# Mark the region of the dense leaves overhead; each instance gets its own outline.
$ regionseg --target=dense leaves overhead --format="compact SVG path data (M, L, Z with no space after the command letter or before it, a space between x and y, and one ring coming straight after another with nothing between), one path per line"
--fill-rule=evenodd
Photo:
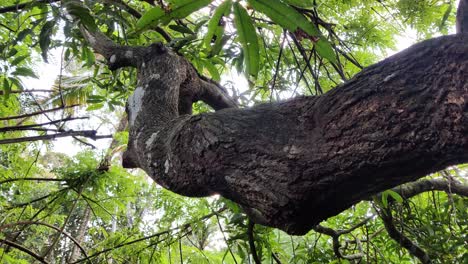
M129 95L137 86L136 71L131 69L108 70L103 57L92 50L79 31L80 24L91 31L101 31L118 44L146 46L156 42L162 42L189 60L200 74L221 82L242 106L285 99L298 95L316 95L324 93L352 77L363 68L386 56L407 43L450 33L454 25L455 1L369 0L365 1L233 0L135 0L31 1L2 0L0 6L0 128L13 128L0 134L0 263L87 263L254 263L253 251L265 263L417 263L416 254L402 246L403 237L417 245L436 263L465 263L468 259L466 248L467 212L466 186L467 168L461 165L430 176L426 180L438 179L450 187L424 192L410 199L404 196L399 188L384 192L328 220L305 236L293 237L275 229L257 226L250 232L248 220L237 205L218 197L203 199L185 198L158 187L139 172L122 170L118 154L124 149L128 135L123 128L114 129ZM79 148L92 149L89 131L112 127L98 134L113 133L114 141L108 149L84 151L74 156L53 152L52 142L27 140L14 144L4 144L3 140L37 137L44 139L73 135ZM212 111L206 104L194 104L194 113ZM46 62L59 67L56 72L42 72ZM51 87L44 86L44 75L56 80ZM76 126L69 121L92 117ZM398 240L388 227L395 227Z

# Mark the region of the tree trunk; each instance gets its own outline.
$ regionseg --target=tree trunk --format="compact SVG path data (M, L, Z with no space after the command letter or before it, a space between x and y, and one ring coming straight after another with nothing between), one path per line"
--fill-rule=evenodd
M124 166L142 168L159 184L179 194L198 197L219 194L240 204L255 222L279 228L291 234L304 234L321 221L380 191L414 180L451 165L468 162L468 36L462 34L437 38L423 42L364 70L346 83L319 97L302 97L279 103L261 105L245 109L228 108L212 113L190 116L191 103L201 99L218 109L233 106L222 91L197 75L194 69L186 60L159 44L145 48L112 45L102 34L84 31L86 37L96 51L104 55L113 67L132 66L138 69L138 86L128 101L127 108L130 131L128 148L123 159Z
M75 237L78 242L78 243L83 244L86 234L87 234L89 222L91 218L91 210L90 206L86 205L86 207L83 212L81 221L78 222L80 222L79 227L76 233ZM81 255L81 253L80 249L76 244L72 244L72 247L70 255L68 259L68 263L72 263L78 260Z

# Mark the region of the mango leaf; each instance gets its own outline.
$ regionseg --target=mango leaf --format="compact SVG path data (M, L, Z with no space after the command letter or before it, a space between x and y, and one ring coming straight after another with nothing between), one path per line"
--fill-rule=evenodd
M66 8L69 14L78 18L79 18L80 22L90 31L95 32L97 29L93 16L90 13L89 9L76 2L68 1L67 1L65 5Z
M184 18L194 12L198 10L212 2L212 0L181 0L174 4L171 11L167 14L161 7L155 7L146 12L142 17L138 20L136 25L138 30L141 30L148 27L157 25L161 23L166 24L172 19L177 19Z
M210 52L209 57L215 56L215 55L219 54L219 53L224 45L225 45L230 38L230 36L226 35L225 35L220 38L221 39L216 39L215 43L213 46L211 51Z
M23 84L22 83L19 79L12 77L8 77L9 80L12 85L10 85L10 90L14 85L16 86L18 90L24 90Z
M185 26L175 25L169 25L169 28L175 31L185 34L195 34L191 29Z
M448 6L444 14L441 22L439 26L439 30L442 30L446 23L446 22L448 19L452 10L452 8L453 8L451 3L448 3Z
M295 33L299 27L301 29L310 36L321 36L320 32L317 27L306 18L294 8L277 0L248 0L248 3L256 10L266 15L276 23L291 32Z
M213 80L218 81L220 81L221 78L218 70L210 61L206 60L203 63L203 64L210 74Z
M3 89L4 99L6 100L8 99L11 92L11 84L9 82L7 78L3 78Z
M45 23L41 29L39 36L39 45L41 49L41 53L42 57L45 62L48 62L47 54L50 46L51 40L51 36L53 32L53 29L55 25L56 24L54 20L50 20Z
M84 47L82 51L82 60L86 62L85 63L84 65L87 67L91 67L95 62L95 56L91 49L87 48L89 47Z
M170 17L174 18L175 19L184 18L191 14L192 13L206 6L213 1L211 0L181 0L176 2L176 3L172 8L171 12L169 13Z
M165 16L165 12L162 8L158 7L154 7L143 14L143 16L137 21L136 25L137 29L143 29L151 25L157 24L161 18Z
M19 56L14 59L11 63L12 66L15 66L22 62L22 61L30 56L27 55L22 55L24 56Z
M403 199L401 195L396 192L392 190L386 190L388 191L384 191L389 195L398 203L403 203Z
M93 104L89 105L86 109L86 111L91 111L100 109L104 107L104 103L96 103L98 104Z
M333 48L329 42L324 39L321 38L316 42L314 44L316 48L318 54L322 57L330 61L331 62L336 63L338 62L336 56L335 57L335 52Z
M22 67L17 67L15 71L11 73L13 74L11 75L19 76L32 77L37 79L38 78L35 74L30 68Z
M291 5L293 5L299 7L305 8L309 8L313 6L313 1L311 0L283 0L287 3Z
M240 42L242 46L245 66L247 75L257 76L259 69L259 48L257 35L252 21L246 10L237 2L234 5L234 20Z
M207 48L210 48L210 45L212 40L214 36L216 36L216 40L220 39L224 33L224 26L220 25L222 17L224 16L228 16L230 12L232 6L232 2L231 0L227 0L220 5L218 6L208 24L208 29L207 34L206 34L204 39L204 43Z

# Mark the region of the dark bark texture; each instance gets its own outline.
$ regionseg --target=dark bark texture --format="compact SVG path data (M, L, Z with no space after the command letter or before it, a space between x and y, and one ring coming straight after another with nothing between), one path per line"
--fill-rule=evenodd
M129 100L130 141L123 163L129 167L140 167L162 186L182 195L199 196L219 194L242 205L251 218L258 223L280 228L292 234L304 234L319 222L344 210L373 194L406 182L412 181L447 166L468 161L468 37L464 35L453 35L425 41L364 70L345 84L320 97L302 97L279 103L261 105L247 109L226 109L212 113L193 116L181 114L181 94L196 101L202 87L196 74L190 64L169 50L157 51L139 65L139 86Z
M320 222L379 192L419 178L448 166L468 162L468 34L441 37L423 42L365 69L346 83L319 97L301 97L278 103L261 105L245 109L235 108L235 104L218 85L199 76L189 62L160 44L144 47L118 46L98 32L91 33L83 29L83 34L94 49L105 56L113 69L129 65L138 69L138 86L128 100L127 109L129 120L129 144L122 161L125 167L142 168L160 185L182 195L197 197L219 194L240 204L256 223L277 227L291 234L304 234ZM191 104L202 99L219 112L191 116Z

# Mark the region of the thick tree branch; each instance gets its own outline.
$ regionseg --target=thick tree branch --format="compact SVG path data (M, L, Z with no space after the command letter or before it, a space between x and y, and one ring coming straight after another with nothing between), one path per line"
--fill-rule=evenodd
M393 188L392 190L401 195L404 199L408 199L422 193L430 191L444 191L448 193L451 193L463 196L468 197L468 185L458 182L450 182L445 179L438 178L436 179L429 179L417 181Z
M252 219L259 223L281 228L289 233L303 234L319 222L376 193L419 178L450 165L468 162L468 111L468 88L466 84L468 73L468 36L461 34L426 41L366 69L346 83L319 97L303 97L275 104L267 104L247 109L231 109L195 116L187 116L180 109L180 95L201 89L185 60L170 52L155 53L143 68L139 68L139 87L129 99L128 106L130 133L128 149L124 156L124 166L142 168L162 186L181 194L191 196L204 196L218 193L241 204Z
M468 33L468 0L460 0L459 5L457 10L456 23L456 29L457 33Z

